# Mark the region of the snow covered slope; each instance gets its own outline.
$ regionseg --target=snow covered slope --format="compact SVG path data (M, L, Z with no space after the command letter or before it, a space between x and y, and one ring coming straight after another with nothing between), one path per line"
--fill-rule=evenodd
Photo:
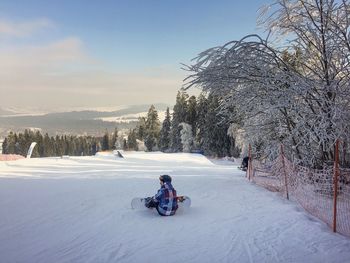
M0 162L0 262L264 262L350 262L350 239L333 233L327 226L308 215L298 206L281 198L275 193L269 192L249 183L235 165L227 161L211 161L200 155L126 152L123 159L107 154L100 154L94 157L84 157L25 159L14 162ZM130 208L130 200L136 196L149 196L154 194L159 186L158 178L159 174L170 174L179 195L189 195L192 200L192 207L186 211L179 211L174 217L159 217L155 211L135 211Z

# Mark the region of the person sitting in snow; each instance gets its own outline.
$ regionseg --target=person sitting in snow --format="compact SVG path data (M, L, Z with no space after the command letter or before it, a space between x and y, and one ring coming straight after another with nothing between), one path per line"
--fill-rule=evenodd
M242 163L240 168L244 171L246 171L248 167L249 157L247 156L243 158Z
M174 215L178 207L177 200L177 194L171 183L172 179L169 175L161 175L159 178L161 187L155 196L146 198L146 202L145 203L146 207L151 208L156 208L158 212L161 216L170 216Z

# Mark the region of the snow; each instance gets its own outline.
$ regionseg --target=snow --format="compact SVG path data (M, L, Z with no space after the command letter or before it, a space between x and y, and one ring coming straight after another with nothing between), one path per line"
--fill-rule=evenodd
M139 117L145 117L147 116L147 112L141 112L139 113L125 114L125 115L114 117L108 117L94 118L97 120L101 120L107 122L127 123L138 121Z
M127 114L121 116L113 117L108 117L94 118L97 120L101 120L105 122L127 123L138 121L140 117L147 117L148 111L147 112L143 112ZM166 113L165 111L157 111L159 120L162 121L165 119ZM172 113L172 111L169 112Z
M7 262L349 262L350 254L350 239L341 235L332 233L329 227L306 213L296 204L283 199L277 194L258 187L247 181L244 173L237 169L237 164L223 160L210 160L199 154L174 154L130 152L123 152L125 158L118 158L108 153L103 153L93 157L79 157L24 159L13 162L0 162L0 262ZM173 183L179 195L189 195L192 200L192 208L179 212L174 217L161 217L154 211L139 211L130 209L130 202L133 197L154 195L159 186L158 178L159 174L170 174L173 178Z
M41 116L46 115L52 113L60 113L76 111L91 111L106 112L117 111L130 108L132 106L124 105L120 105L118 106L91 107L69 107L57 108L56 106L54 110L45 108L29 107L10 107L0 108L0 110L3 109L3 110L11 112L12 113L4 115L1 117L10 117L17 116L15 117L32 116Z

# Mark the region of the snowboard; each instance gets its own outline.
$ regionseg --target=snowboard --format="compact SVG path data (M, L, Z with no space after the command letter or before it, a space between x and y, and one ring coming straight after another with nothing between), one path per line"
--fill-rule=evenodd
M141 209L150 209L145 206L145 199L147 198L143 198L135 197L137 198L133 198L131 202L131 208L140 210ZM191 205L191 199L187 196L177 196L177 200L178 206L179 208L183 208L185 209L190 207Z

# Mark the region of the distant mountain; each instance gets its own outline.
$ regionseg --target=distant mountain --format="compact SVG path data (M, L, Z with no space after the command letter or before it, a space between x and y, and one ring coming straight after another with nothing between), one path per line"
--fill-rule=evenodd
M0 108L0 116L9 115L15 115L16 113L12 111Z
M20 132L25 130L23 129L38 129L42 131L42 133L49 133L50 135L61 134L86 134L98 136L104 134L106 129L112 133L117 126L119 130L124 129L136 128L137 120L136 116L144 116L144 113L148 111L150 105L131 105L115 111L100 111L88 110L64 112L51 113L40 115L16 115L16 113L4 110L0 112L0 137L6 136L9 131ZM168 105L164 104L154 104L156 108L160 113L166 110ZM123 119L127 119L130 117L123 118L124 115L133 115L134 117L128 121L122 121Z
M49 113L45 115L43 115L49 118L55 118L68 120L69 119L75 120L77 119L84 120L88 120L106 117L119 117L125 115L132 114L136 114L142 112L148 111L150 107L150 105L130 105L122 109L114 111L101 111L91 110L73 111L67 112ZM165 111L168 106L169 105L163 104L154 104L154 105L158 111Z

